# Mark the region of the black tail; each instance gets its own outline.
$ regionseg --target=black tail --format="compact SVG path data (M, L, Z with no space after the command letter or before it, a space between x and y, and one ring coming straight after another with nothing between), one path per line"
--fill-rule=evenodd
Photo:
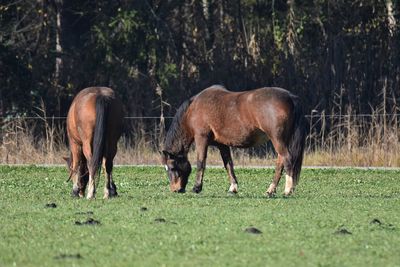
M92 157L89 165L91 170L94 176L98 172L102 162L104 147L106 131L106 127L105 125L107 121L108 98L104 96L100 95L96 99L96 117L94 133L92 147Z
M306 135L306 126L305 119L299 100L297 96L292 96L292 100L294 105L294 119L293 134L290 139L288 148L290 157L288 161L289 164L289 168L293 170L293 177L295 185L298 183L300 176L304 152L305 143Z

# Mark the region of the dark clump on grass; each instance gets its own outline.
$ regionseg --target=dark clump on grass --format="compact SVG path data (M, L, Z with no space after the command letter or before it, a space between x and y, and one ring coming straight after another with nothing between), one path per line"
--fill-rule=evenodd
M375 218L376 219L371 220L370 224L377 225L381 227L382 229L386 229L393 230L395 229L395 226L394 225L389 223L390 224L386 224L381 221L380 220Z
M92 211L88 211L84 212L86 211L80 211L82 212L77 212L74 214L81 215L92 215L95 213Z
M177 225L177 223L172 221L167 221L166 219L162 218L155 218L154 221L156 223L165 223Z
M47 208L56 208L57 207L56 203L49 203L44 206Z
M147 211L149 209L146 207L142 207L141 206L140 211Z
M53 257L58 260L67 259L82 259L83 257L78 253L76 254L61 254L57 256Z
M345 228L342 227L336 231L335 230L335 234L340 235L351 235L352 233Z
M375 218L376 219L371 220L370 224L372 224L381 225L382 223L379 219Z
M101 224L100 221L96 220L92 219L94 218L90 218L87 220L82 222L78 221L75 221L75 225L99 225Z
M261 233L263 232L258 229L254 227L249 227L245 229L246 234L247 233L256 234L263 234Z

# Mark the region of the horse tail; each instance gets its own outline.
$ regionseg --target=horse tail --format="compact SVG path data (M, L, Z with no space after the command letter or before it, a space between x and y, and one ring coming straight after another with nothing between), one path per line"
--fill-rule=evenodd
M306 135L306 126L304 114L303 112L297 96L291 96L294 107L293 113L294 113L293 129L293 133L289 140L288 153L289 151L288 169L293 170L293 175L294 183L297 184L299 180L301 171L304 152Z
M104 152L104 147L106 132L106 128L108 104L108 99L106 96L100 95L96 97L96 115L94 133L92 147L92 157L89 165L92 171L93 175L94 175L98 172L101 165Z

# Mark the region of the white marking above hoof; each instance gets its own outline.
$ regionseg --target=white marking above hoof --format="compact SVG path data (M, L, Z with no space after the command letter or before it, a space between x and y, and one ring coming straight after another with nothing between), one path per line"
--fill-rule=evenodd
M266 193L271 194L275 194L276 192L276 186L274 184L270 184L270 186L268 188Z
M294 192L294 188L293 188L289 190L287 189L285 189L284 194L286 197L287 197L293 194Z
M288 196L293 193L294 189L293 181L293 177L289 175L286 175L286 180L284 192L285 196Z
M93 194L88 193L86 198L89 200L94 199L95 199L95 195Z
M236 193L238 192L238 185L236 184L231 184L229 190L229 192Z

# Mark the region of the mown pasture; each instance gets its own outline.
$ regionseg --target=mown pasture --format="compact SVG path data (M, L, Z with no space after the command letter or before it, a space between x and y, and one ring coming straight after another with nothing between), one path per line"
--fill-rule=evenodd
M162 167L115 167L114 176L119 192L119 198L102 200L103 177L99 182L97 199L91 200L70 198L71 184L66 184L67 172L63 167L11 166L0 166L0 266L329 266L400 266L400 170L314 169L303 169L300 183L293 197L282 198L282 182L276 198L265 198L264 193L273 175L273 169L236 169L239 180L239 194L235 196L227 195L229 185L225 171L221 168L210 168L206 170L203 192L197 195L190 192L183 194L170 193L166 176ZM188 188L193 185L193 173Z

